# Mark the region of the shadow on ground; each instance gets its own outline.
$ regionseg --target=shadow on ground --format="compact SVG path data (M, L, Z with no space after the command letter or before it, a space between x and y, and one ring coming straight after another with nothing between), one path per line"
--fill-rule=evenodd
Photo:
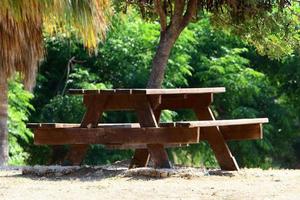
M116 177L126 177L130 180L143 180L169 178L174 177L178 177L188 179L197 178L207 176L227 176L231 177L237 175L237 172L221 171L223 170L214 169L196 168L179 166L175 166L171 169L157 169L150 167L132 169L128 169L128 161L122 161L110 165L94 166L35 166L17 167L11 167L7 170L12 170L21 171L21 173L17 173L5 176L8 177L19 177L28 178L36 180L40 180L40 179L52 181L71 180L88 181L92 181Z

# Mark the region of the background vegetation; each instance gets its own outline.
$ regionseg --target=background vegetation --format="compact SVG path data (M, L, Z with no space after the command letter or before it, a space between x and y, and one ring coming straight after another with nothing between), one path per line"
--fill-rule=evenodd
M259 141L231 142L230 147L242 167L299 167L300 159L300 104L300 49L296 49L294 53L279 60L273 59L258 54L253 47L234 35L212 28L208 17L191 25L185 30L176 43L168 62L168 68L163 85L167 88L182 87L207 87L222 86L226 87L226 93L216 95L213 109L217 118L224 119L251 117L269 117L270 123L264 127L265 138ZM51 36L45 35L47 56L39 70L37 82L33 95L23 90L22 84L17 79L11 80L9 88L9 126L10 164L18 165L23 164L45 164L51 155L51 150L46 147L37 147L32 144L32 133L26 127L26 122L80 122L84 112L81 98L67 95L67 88L142 88L146 86L150 71L151 62L158 41L159 31L159 25L155 23L142 21L134 12L125 16L121 14L114 16L112 27L105 42L99 46L97 55L90 56L83 46L82 42L76 39L66 39L65 35ZM216 161L206 142L184 148L176 149L170 149L168 152L175 163L180 164L200 166L216 166ZM133 152L129 150L106 150L100 145L93 145L84 163L91 164L108 163L123 159L129 159ZM108 122L136 122L136 116L131 112L110 112L104 114L103 121ZM195 119L193 113L187 110L181 110L176 112L164 111L162 120L167 121L179 119ZM76 61L68 63L74 56Z

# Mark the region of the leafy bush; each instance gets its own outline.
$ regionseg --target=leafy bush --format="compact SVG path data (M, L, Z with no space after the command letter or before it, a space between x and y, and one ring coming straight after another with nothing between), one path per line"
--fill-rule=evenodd
M26 121L28 121L28 117L33 109L33 107L30 103L30 99L34 96L29 92L24 90L22 84L16 79L12 79L14 80L9 81L9 88L8 99L9 103L8 110L8 121L9 143L9 164L14 165L23 165L27 162L30 155L29 150L31 147L33 135L31 131L26 128Z
M265 138L260 141L230 142L230 147L241 165L249 167L258 166L266 168L271 166L276 167L293 167L297 161L293 147L298 148L294 139L299 138L299 90L297 86L300 81L297 67L299 63L299 54L281 61L275 61L259 55L253 49L238 38L223 32L212 29L208 19L204 19L188 27L180 37L172 51L163 87L207 87L222 86L226 87L226 93L215 95L213 110L217 118L224 119L252 117L270 117L270 123L264 127ZM79 123L83 115L84 111L80 97L65 96L65 91L70 88L142 88L146 86L153 54L158 42L159 28L158 24L142 21L134 12L125 16L121 15L114 16L112 31L108 33L106 43L100 44L97 55L89 56L80 43L74 39L67 40L62 36L45 38L47 45L47 58L41 67L34 93L35 97L32 102L36 111L31 111L30 121L57 122L68 122ZM170 157L175 163L202 166L217 166L216 161L207 143L202 143L184 148L172 149L168 150ZM109 163L121 159L129 159L133 151L112 151L104 149L102 145L93 145L90 150L85 162L89 164ZM136 116L131 112L106 112L103 118L103 122L136 122ZM190 111L164 111L162 121L181 120L190 120L195 119L195 115ZM44 163L39 152L43 152L44 157L49 156L49 149L43 148L38 151L32 150L30 154L33 162ZM68 69L68 62L74 55L78 62Z
M192 56L192 61L191 65L194 70L194 76L189 79L189 85L193 87L205 87L224 86L227 93L215 95L214 112L218 118L222 119L243 118L266 117L270 118L270 123L264 126L264 139L259 141L233 142L229 142L233 152L241 166L254 167L260 166L266 168L272 166L289 167L294 164L296 161L292 146L287 144L294 142L295 130L292 122L295 117L292 110L290 110L290 105L285 104L284 97L276 87L269 79L266 74L258 71L256 66L253 66L250 60L245 56L248 52L247 46L236 40L231 39L224 43L224 38L229 37L222 33L209 29L204 30L200 27L195 27L198 34L199 42L194 46L197 50ZM239 47L234 49L233 45ZM215 41L212 45L210 41Z

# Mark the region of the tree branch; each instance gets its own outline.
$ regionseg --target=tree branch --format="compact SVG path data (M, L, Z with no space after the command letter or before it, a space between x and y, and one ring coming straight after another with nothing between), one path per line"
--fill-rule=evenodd
M154 6L156 11L159 16L160 20L161 30L163 32L165 32L167 28L167 16L164 10L162 5L161 0L154 0Z
M173 18L171 23L174 25L179 24L182 19L184 10L185 2L185 0L175 0L174 14L172 18Z
M172 19L173 13L172 3L171 0L168 0L168 5L170 8L170 15Z
M181 25L182 28L186 27L188 24L197 13L197 0L189 0L186 11L183 18Z

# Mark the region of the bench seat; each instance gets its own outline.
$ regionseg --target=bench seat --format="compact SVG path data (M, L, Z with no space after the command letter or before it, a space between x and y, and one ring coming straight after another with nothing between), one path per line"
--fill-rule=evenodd
M188 144L197 143L201 141L208 140L213 133L215 128L219 128L223 136L226 141L235 140L241 140L262 139L263 135L262 124L268 122L268 118L258 118L254 119L245 119L223 120L195 121L186 121L166 123L160 123L160 127L156 128L152 127L140 127L139 123L113 123L100 124L95 128L81 128L79 124L51 123L45 123L29 124L26 126L34 130L34 140L35 144L42 145L86 144L103 144L112 148L139 148L144 147L148 144L154 144L158 143L165 144L169 147L173 147L183 144Z
M170 126L170 124L174 124L171 126L178 127L205 127L228 126L243 125L258 124L269 123L268 118L255 118L251 119L242 119L224 120L214 120L188 121L171 122L171 123L162 123L162 127L165 124L168 126Z
M80 128L80 124L70 123L28 123L26 128L35 129L52 128ZM140 124L138 123L100 123L99 122L98 127L104 128L106 127L119 128L140 128Z
M269 123L268 118L255 118L253 119L244 119L222 120L212 120L190 121L167 122L160 123L159 127L208 127L225 126L244 125ZM40 128L79 128L81 124L69 123L27 123L27 128L35 129ZM100 123L99 122L98 127L103 127L103 128L107 127L118 128L140 128L140 124L138 123Z

